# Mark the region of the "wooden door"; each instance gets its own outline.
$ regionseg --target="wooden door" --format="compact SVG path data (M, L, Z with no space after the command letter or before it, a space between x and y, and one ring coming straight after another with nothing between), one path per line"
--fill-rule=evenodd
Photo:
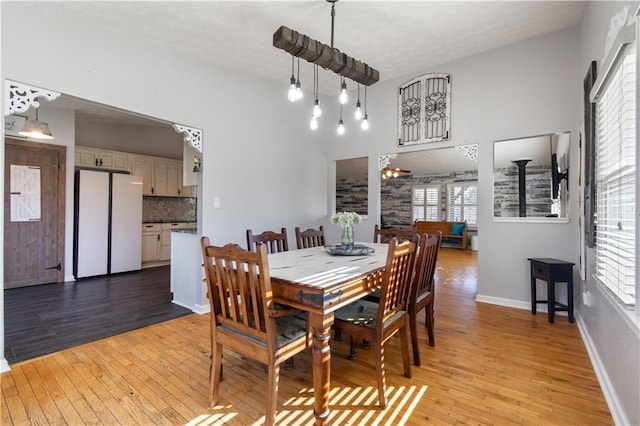
M4 289L64 281L65 172L66 156L66 147L5 138L5 145L4 248ZM13 190L20 186L16 171L22 168L13 166L29 166L29 170L36 170L29 175L36 180L39 173L40 201L29 201L30 205L39 205L40 218L28 218L23 214L17 214L21 195L20 191L12 191L11 171L14 170ZM13 202L14 216L12 221L12 200Z

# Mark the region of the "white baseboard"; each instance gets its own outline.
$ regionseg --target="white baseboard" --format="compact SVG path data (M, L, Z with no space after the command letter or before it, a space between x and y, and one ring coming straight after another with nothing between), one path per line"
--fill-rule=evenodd
M475 301L481 303L485 303L520 309L531 310L531 304L529 301L525 301L503 298L483 295L477 294ZM548 311L547 306L544 304L538 304L536 308L536 312L547 313ZM555 315L566 316L569 314L565 311L555 312Z
M179 301L175 299L171 302L175 304L191 310L193 312L200 315L208 313L210 311L210 307L209 304L203 305L196 304L192 305L185 303Z
M65 275L64 280L64 282L74 282L75 280L75 276L73 275Z
M208 304L204 305L195 305L193 309L191 310L195 313L201 315L206 314L210 312L210 305Z
M578 312L576 314L576 322L590 359L595 373L615 424L618 425L628 425L633 424L626 417L615 391L598 354L596 346L590 336L586 325Z
M11 369L7 361L3 356L1 360L0 358L0 373L3 373L11 370Z

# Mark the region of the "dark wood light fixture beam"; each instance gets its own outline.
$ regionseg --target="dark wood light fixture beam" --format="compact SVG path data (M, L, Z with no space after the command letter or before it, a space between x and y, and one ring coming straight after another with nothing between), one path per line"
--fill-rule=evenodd
M337 49L320 42L285 26L281 26L273 35L273 45L289 53L293 56L299 57L313 63L366 86L369 86L379 81L379 72L365 63L355 59L341 52Z

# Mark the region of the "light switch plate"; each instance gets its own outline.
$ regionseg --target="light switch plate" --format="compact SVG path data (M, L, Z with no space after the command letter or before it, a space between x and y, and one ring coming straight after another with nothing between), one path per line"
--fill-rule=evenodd
M213 208L220 208L220 198L218 197L214 197L213 200Z

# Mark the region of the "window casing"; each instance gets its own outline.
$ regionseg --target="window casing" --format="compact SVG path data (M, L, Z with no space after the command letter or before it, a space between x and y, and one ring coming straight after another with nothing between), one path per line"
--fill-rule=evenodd
M412 189L412 220L415 221L440 221L440 189L439 185L424 185L422 186L414 186Z
M447 221L466 221L468 225L477 225L477 182L471 183L455 183L447 185Z
M635 306L636 296L636 178L637 172L636 141L636 86L637 72L635 44L628 44L623 50L611 68L597 95L596 102L596 121L595 125L596 161L595 179L596 187L596 234L595 279L612 292L623 305L631 308Z

